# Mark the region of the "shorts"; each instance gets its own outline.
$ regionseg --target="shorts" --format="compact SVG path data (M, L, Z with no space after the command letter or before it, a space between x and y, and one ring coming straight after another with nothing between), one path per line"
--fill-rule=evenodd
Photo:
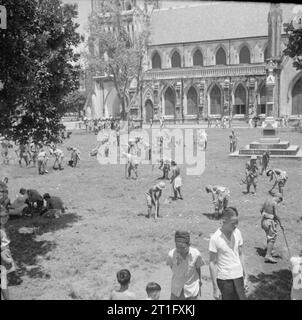
M182 181L180 176L177 176L174 181L173 186L174 188L178 188L182 186Z
M277 224L274 220L270 219L262 219L261 224L262 229L265 231L267 239L267 241L271 241L274 242L276 241L277 233Z
M147 207L149 208L153 208L151 207L155 205L155 204L152 200L151 196L150 195L146 193L145 195L146 197Z

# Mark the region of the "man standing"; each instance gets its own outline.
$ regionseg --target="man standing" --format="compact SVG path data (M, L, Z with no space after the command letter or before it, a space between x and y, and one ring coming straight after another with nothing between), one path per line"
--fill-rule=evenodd
M220 299L225 300L246 300L245 289L247 281L247 277L244 260L243 251L243 241L241 233L237 227L238 225L238 212L236 208L232 207L228 207L223 212L223 225L210 237L209 248L210 261L209 265L213 288L213 295L216 300Z
M42 175L49 172L46 170L47 160L48 160L46 152L43 147L42 147L37 157L38 169L39 174Z
M171 181L170 181L172 185L174 196L174 200L180 199L183 200L183 198L181 194L181 188L182 182L180 174L180 169L177 165L175 161L173 161L171 162L172 168L172 174Z
M246 181L245 181L247 185L247 193L250 193L250 188L252 184L254 188L254 194L256 194L257 184L258 169L257 164L257 157L256 155L252 155L250 160L246 163L246 172L245 170L246 176Z
M62 150L59 149L54 146L52 146L51 149L51 154L53 154L55 158L54 165L53 164L53 169L57 170L57 166L55 165L58 165L58 169L61 170L63 170L62 163L64 158L64 154Z
M260 175L263 175L263 171L264 173L267 169L269 164L270 158L270 152L268 151L264 151L264 152L261 159L261 170Z
M146 194L146 198L148 210L147 218L150 218L152 213L152 209L154 205L155 208L155 218L158 218L159 216L159 200L161 196L162 192L162 191L165 187L165 183L164 182L160 182L160 183L150 188Z
M204 265L204 262L199 251L195 248L191 247L190 242L190 236L189 232L177 230L175 234L175 248L168 253L167 264L172 269L171 294L171 300L197 300L198 296L200 293L202 284L201 277L201 272L200 268Z
M230 196L230 191L228 188L221 186L212 186L210 185L205 188L205 189L207 193L211 193L214 206L215 206L215 219L218 219L220 214L220 210L222 211L227 208Z
M277 205L282 202L283 199L281 194L277 193L271 197L266 200L262 207L260 211L262 216L261 225L262 229L265 231L267 240L267 249L265 258L265 262L273 263L277 263L277 261L274 257L273 249L277 236L277 223L279 223L281 228L281 222L277 214Z

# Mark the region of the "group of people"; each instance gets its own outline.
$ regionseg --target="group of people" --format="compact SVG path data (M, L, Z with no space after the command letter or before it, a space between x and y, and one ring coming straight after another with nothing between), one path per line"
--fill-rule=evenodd
M5 227L9 218L24 217L31 217L41 216L51 218L58 218L66 209L61 198L56 196L52 196L48 193L46 193L42 196L36 189L30 189L20 188L19 194L18 194L12 203L9 197L8 186L8 179L6 176L0 183L0 210L1 232L1 299L10 300L9 292L7 284L7 274L17 271L16 270L15 264L9 248L10 241L7 235Z
M38 173L41 175L48 173L47 166L50 156L54 157L53 170L63 170L64 152L60 149L54 144L50 144L48 147L43 145L43 143L38 143L31 142L27 143L20 143L17 147L15 151L17 156L19 164L22 168L23 162L27 168L32 165L38 169ZM76 167L80 160L80 155L81 153L77 147L71 146L67 147L67 149L70 153L70 159L67 164L72 167ZM9 153L9 148L13 148L13 144L6 139L1 142L2 147L2 151L1 153L4 164L8 165L10 160ZM47 153L47 148L49 149Z
M97 134L101 131L109 129L113 130L117 130L120 126L120 119L109 116L109 118L89 119L85 116L83 119L83 123L85 127L86 132L93 132Z

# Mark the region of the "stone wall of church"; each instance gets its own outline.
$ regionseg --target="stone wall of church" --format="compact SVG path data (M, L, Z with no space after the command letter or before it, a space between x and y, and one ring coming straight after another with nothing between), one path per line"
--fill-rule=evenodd
M217 50L222 47L225 51L227 65L234 65L239 64L239 57L240 49L246 45L250 52L251 63L264 63L264 54L267 44L267 38L263 37L264 38L239 39L231 40L206 42L182 44L165 45L150 47L148 50L148 69L152 69L152 58L155 52L159 54L161 58L162 69L168 69L172 67L171 62L171 57L176 50L180 55L182 59L182 67L193 67L193 57L195 50L199 49L203 56L203 66L212 66L216 65L216 60L215 58Z

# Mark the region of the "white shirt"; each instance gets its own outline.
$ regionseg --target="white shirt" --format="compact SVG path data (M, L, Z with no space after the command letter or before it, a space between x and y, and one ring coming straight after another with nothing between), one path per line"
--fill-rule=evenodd
M184 295L186 298L189 297L197 296L199 291L199 276L196 269L200 269L204 264L200 253L197 249L190 247L188 255L185 259L181 256L177 252L176 248L172 249L168 254L167 260L167 264L171 267L173 275L172 274L171 291L175 296L180 296L182 289L184 289Z
M222 280L235 279L243 277L243 268L239 256L239 246L243 246L243 241L241 233L237 227L233 232L231 238L230 242L221 231L220 228L211 236L209 244L209 251L217 253L217 263L216 261L217 269L217 278Z
M302 257L291 257L290 261L292 265L293 285L292 283L291 299L294 300L302 300Z

